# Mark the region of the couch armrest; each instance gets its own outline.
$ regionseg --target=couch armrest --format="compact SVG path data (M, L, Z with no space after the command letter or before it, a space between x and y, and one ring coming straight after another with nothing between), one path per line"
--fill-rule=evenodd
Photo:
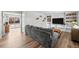
M53 31L54 32L59 33L59 37L57 38L60 38L62 31L59 29L54 28Z

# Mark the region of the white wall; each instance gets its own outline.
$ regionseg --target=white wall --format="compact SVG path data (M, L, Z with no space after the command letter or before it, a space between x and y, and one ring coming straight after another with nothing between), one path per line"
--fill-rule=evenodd
M27 11L23 12L23 13L22 17L23 15L22 20L23 24L22 22L23 32L25 31L25 25L31 25L41 27L48 28L47 21L47 19L43 22L42 21L45 16L47 18L47 16L51 15L51 19L54 18L64 18L64 12L62 13L63 12L59 13L56 13L58 12L54 13L52 11L50 12L46 11L48 12L40 11L42 12L36 11ZM38 20L35 19L40 16L41 14L42 16L43 17ZM51 24L52 26L52 22L51 20Z
M2 14L0 10L0 39L2 35Z
M52 18L64 18L64 13L55 13L51 14L52 16Z
M42 21L45 16L46 18L45 14L37 12L32 11L34 12L31 11L29 12L25 12L25 18L24 16L26 25L28 24L40 27L46 27L46 19L43 23ZM38 17L41 19L38 20L35 19ZM44 16L41 18L40 17L40 15Z
M44 22L41 20L45 19L43 18L47 16L45 14L38 11L25 11L24 13L23 11L22 18L22 23L23 21L22 25L22 29L24 33L25 31L25 25L31 25L35 26L42 27L46 28L48 26L46 24L47 20L44 21ZM38 20L36 20L37 17L41 18ZM43 17L40 17L41 16Z
M43 22L42 23L43 18L49 16L49 15L42 13L44 12L34 11L26 11L28 12L23 12L24 16L23 16L25 20L25 24L27 25L28 24L41 27L46 27L46 22L47 20ZM64 13L55 13L53 14L49 14L53 17L51 18L64 18ZM40 16L41 15L44 17L40 18L40 20L36 20L36 18Z
M44 10L43 12L35 11L26 11L25 13L24 11L22 17L23 15L22 19L23 18L22 20L23 24L22 22L23 27L22 25L23 29L23 32L25 32L25 25L31 25L41 27L48 28L47 23L47 18L43 23L42 20L43 18L48 16L51 15L51 19L54 18L65 18L65 13L64 12L62 13L63 12L59 13L61 12L57 13L58 12L54 13L50 12L51 13L47 12L45 14ZM67 25L63 25L59 24L61 25L57 24L52 24L52 20L51 23L51 25L49 26L54 27L60 28L63 32L64 31L70 32L70 27L66 26ZM40 18L40 20L36 20L36 18L40 16L41 15L44 17ZM65 22L65 19L64 20Z
M45 22L41 21L45 18L43 17L46 17L46 15L42 13L41 13L38 11L25 11L27 12L23 12L23 17L22 18L24 19L22 19L24 23L23 24L23 32L25 28L25 25L31 25L41 27L47 27L46 22L48 20L43 21ZM39 18L39 20L36 20L36 18ZM41 14L42 17L40 17Z
M26 20L25 15L26 15L23 11L22 16L22 32L25 32L25 28L26 22L25 23Z

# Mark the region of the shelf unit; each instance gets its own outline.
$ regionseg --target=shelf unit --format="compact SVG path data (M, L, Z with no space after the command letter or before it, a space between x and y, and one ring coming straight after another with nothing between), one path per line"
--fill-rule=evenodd
M70 26L74 25L72 23L73 21L77 21L77 12L73 11L75 12L71 11L67 11L69 12L65 12L65 24L68 25L72 25Z

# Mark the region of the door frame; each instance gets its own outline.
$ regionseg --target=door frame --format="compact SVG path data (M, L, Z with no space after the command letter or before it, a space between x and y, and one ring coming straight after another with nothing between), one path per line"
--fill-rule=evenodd
M3 19L4 21L3 16L4 16L3 13L7 11L1 11L2 16L1 14L2 18L2 37L4 37L4 30L3 27L4 29ZM20 15L21 19L21 33L22 31L22 10L21 13L21 17Z

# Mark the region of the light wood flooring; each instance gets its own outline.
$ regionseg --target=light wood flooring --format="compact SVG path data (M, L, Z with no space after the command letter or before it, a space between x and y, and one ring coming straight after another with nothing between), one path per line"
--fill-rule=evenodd
M1 39L0 40L0 48L43 48L45 47L41 47L43 46L41 45L36 41L33 40L30 36L26 36L25 34L20 32L19 29L14 30L13 28L10 32L11 33L9 33ZM67 33L63 32L55 47L56 48L78 48L79 46L79 42L76 42L72 41L70 37L71 37L70 34L71 33Z
M72 41L71 38L71 33L65 32L63 32L59 40L58 41L58 42L55 48L79 48L79 42Z
M36 41L34 41L31 37L27 36L23 33L22 34L19 28L15 28L17 29L10 29L10 32L1 39L0 40L0 47L3 48L27 48L25 47L30 48L41 48L42 46Z

